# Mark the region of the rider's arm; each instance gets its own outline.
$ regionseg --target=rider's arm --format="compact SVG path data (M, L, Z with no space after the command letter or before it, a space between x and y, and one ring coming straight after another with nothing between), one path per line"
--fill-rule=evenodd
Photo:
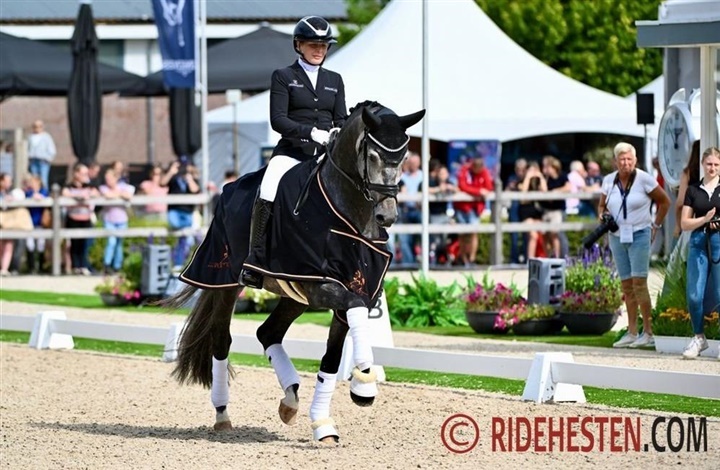
M338 73L338 84L337 88L338 90L335 99L335 103L333 113L333 126L338 128L342 127L347 118L347 110L345 96L344 83L341 76Z

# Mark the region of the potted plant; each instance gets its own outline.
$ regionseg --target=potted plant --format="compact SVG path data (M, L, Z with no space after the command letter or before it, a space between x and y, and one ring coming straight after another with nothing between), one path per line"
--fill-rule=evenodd
M513 281L508 287L501 283L496 284L490 280L487 271L479 283L474 280L472 276L467 277L467 285L465 299L465 313L468 323L476 333L497 333L502 334L508 332L508 327L503 320L500 313L502 309L526 303L525 299Z
M653 330L655 338L657 351L670 354L681 354L694 334L689 313L685 308L668 307L657 312L653 317ZM717 357L717 352L720 347L720 330L719 321L720 315L716 310L709 315L704 316L704 331L710 347L700 354L705 357Z
M107 276L103 278L103 281L94 288L95 292L99 293L104 304L108 306L120 306L125 305L142 297L135 283L122 275Z
M248 296L248 291L252 288L246 288L241 290L236 301L235 306L234 313L245 313L254 311L255 307L253 300Z
M467 326L464 314L464 302L460 294L462 290L459 285L455 282L448 286L439 286L436 281L421 274L419 277L411 276L413 282L402 282L397 278L388 279L384 283L384 291L386 296L391 325L407 327L460 326Z
M621 282L614 268L608 251L603 252L596 246L591 250L586 250L583 257L573 260L566 270L565 277L565 291L561 297L559 309L560 317L571 334L603 334L610 330L617 321L623 301Z
M542 335L558 333L562 330L563 324L556 316L555 306L549 305L520 303L516 305L501 309L500 313L501 319L501 326L510 327L515 335Z

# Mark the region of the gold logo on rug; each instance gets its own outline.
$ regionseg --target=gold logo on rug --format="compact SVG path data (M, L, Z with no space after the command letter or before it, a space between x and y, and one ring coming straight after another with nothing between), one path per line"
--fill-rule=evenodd
M366 288L366 280L361 271L357 270L354 275L352 281L348 283L347 287L354 292L359 295L368 295Z

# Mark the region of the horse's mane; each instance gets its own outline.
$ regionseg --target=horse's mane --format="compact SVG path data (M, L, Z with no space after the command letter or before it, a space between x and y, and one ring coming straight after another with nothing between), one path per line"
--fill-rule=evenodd
M365 107L385 107L375 101L367 100L357 104L353 107L350 108L350 114L352 114L360 110Z

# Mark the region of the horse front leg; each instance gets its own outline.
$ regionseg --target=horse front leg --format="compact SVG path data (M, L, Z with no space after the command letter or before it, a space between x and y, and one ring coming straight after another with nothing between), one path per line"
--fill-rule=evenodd
M336 387L338 371L344 342L348 329L347 324L339 319L338 313L334 312L329 332L326 351L321 361L320 370L317 376L313 400L310 407L310 416L314 439L321 442L330 444L339 442L339 434L330 415L330 407L333 393Z
M257 330L257 337L264 349L265 353L275 372L281 387L285 395L280 401L278 412L281 419L285 424L292 425L296 424L296 418L299 407L299 389L300 379L292 362L282 345L283 338L292 323L304 312L307 307L289 298L283 297L273 311Z

